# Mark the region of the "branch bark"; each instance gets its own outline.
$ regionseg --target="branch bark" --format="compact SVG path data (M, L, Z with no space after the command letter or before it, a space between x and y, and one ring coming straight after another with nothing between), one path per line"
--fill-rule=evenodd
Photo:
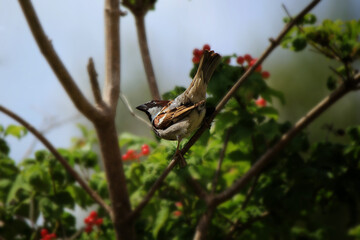
M30 132L40 141L44 144L44 145L56 158L64 167L69 173L84 189L100 206L104 208L111 217L113 214L112 210L98 194L87 185L87 184L80 176L68 163L56 149L38 130L25 120L10 110L0 105L0 111L4 113L21 124Z
M122 4L130 10L134 16L135 20L138 38L139 46L146 75L151 94L153 99L161 99L158 88L149 51L148 43L146 34L145 23L145 17L147 13L150 9L154 7L154 2L148 1L138 1L122 0Z
M120 17L121 13L119 7L119 0L105 0L105 82L103 99L110 109L112 114L115 114L116 109L120 91L120 32L119 28L120 24Z
M100 88L97 77L98 75L95 69L95 66L92 58L89 58L89 61L87 67L88 72L92 90L94 96L95 102L98 105L103 105L103 103Z
M270 41L271 43L269 47L265 51L255 64L246 71L223 98L217 106L213 114L207 119L208 123L211 123L215 117L222 109L228 101L235 93L236 91L259 65L265 60L268 56L280 43L282 39L293 26L307 13L318 4L322 0L313 0L310 4L301 11L292 21L287 24L275 40L273 39ZM151 194L146 195L146 196L142 202L134 211L137 215L149 201L157 189L158 189L169 173L175 166L179 158L174 158L158 179L151 189ZM203 124L195 133L186 144L180 151L183 156L196 142L207 128L211 124ZM214 204L209 202L209 205ZM215 199L211 199L212 202Z
M148 83L153 100L154 99L161 99L158 88L152 63L150 56L145 27L145 15L140 14L136 14L135 17L136 26L139 44L140 49L144 67L147 78Z
M39 48L41 52L47 61L67 93L78 110L85 115L88 119L95 119L100 115L98 110L90 104L78 87L55 51L50 40L47 37L44 31L38 18L34 8L30 0L19 0L19 3L29 26Z
M261 173L262 169L289 143L297 134L307 126L322 113L326 110L342 97L353 89L354 86L350 86L346 84L342 84L339 88L334 91L334 92L324 99L311 110L295 124L293 128L283 135L280 141L274 146L270 149L258 160L256 162L246 174L242 176L242 178L236 181L231 187L219 194L214 197L213 203L217 205L231 198L255 176Z

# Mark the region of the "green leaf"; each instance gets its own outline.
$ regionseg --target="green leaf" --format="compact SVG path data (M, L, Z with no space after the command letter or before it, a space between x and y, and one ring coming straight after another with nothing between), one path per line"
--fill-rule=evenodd
M77 204L84 209L89 205L93 203L93 201L89 199L89 197L83 188L80 187L76 185L71 185L67 186L66 190L70 195L72 199L74 199Z
M170 213L170 211L169 207L167 203L163 203L162 205L161 203L161 207L157 214L156 219L154 224L153 233L154 238L156 239L159 233L159 232L164 226L166 222L169 217Z
M68 208L73 209L75 205L74 202L74 200L70 193L66 191L59 191L61 192L57 192L53 197L52 195L50 199L53 201L53 202L61 206L64 206Z
M292 42L292 46L293 50L297 52L297 51L301 51L301 50L305 49L305 48L307 45L306 38L302 35L300 35L295 38L294 38Z
M44 216L46 218L58 218L60 217L63 210L62 209L59 205L55 203L50 199L46 197L42 197L39 201L39 208L41 212Z
M5 132L5 136L10 135L11 135L18 138L19 139L27 134L27 129L24 127L22 126L10 125L6 128Z

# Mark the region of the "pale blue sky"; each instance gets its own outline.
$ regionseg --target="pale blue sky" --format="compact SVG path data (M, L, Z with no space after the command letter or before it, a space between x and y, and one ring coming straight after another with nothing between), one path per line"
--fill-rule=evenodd
M146 18L147 31L151 55L161 93L178 85L188 86L189 81L188 73L192 65L191 61L193 48L209 43L213 49L222 54L247 53L257 56L267 47L269 37L275 37L283 26L282 18L286 15L280 4L284 3L293 15L310 1L288 0L260 0L256 1L234 0L219 1L211 0L158 0L155 11L149 12ZM0 80L1 86L0 103L16 112L37 127L44 126L44 119L54 118L60 120L76 114L77 112L69 100L46 62L40 53L29 30L17 1L11 0L0 0ZM96 0L35 0L34 4L40 19L47 34L69 71L91 101L86 66L89 57L93 57L100 80L103 79L104 57L104 44L103 1ZM133 17L129 14L121 19L122 92L128 96L134 106L148 100L150 95L138 94L137 89L147 89L142 63L137 46L137 39ZM323 0L313 12L321 18L359 18L359 0L346 1L350 4L344 7L339 0ZM80 135L74 124L69 124L48 134L49 139L58 147L66 147L70 145L70 137ZM22 141L11 139L12 156L18 160L22 157L33 138L28 137ZM6 125L14 122L0 112L0 124ZM276 53L267 60L273 62L280 53ZM268 62L264 62L264 68L272 65ZM38 148L43 148L39 143Z

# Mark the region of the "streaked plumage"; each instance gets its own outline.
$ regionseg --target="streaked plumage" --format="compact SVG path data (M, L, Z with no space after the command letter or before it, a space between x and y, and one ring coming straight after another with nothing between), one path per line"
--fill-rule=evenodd
M220 55L211 51L205 50L199 64L198 70L189 87L181 94L172 101L158 100L153 100L137 107L136 108L146 113L148 116L153 128L154 132L161 138L169 140L178 140L177 152L181 140L185 137L187 137L200 126L204 118L206 111L205 107L206 93L206 89L213 73L221 59Z

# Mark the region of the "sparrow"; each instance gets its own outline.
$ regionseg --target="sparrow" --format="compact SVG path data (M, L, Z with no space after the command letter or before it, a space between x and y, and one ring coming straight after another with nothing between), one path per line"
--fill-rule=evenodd
M173 100L152 100L136 107L137 109L146 113L151 123L153 130L158 137L168 140L174 140L178 141L175 155L178 154L182 160L180 163L181 166L187 165L179 150L180 143L183 138L187 137L201 125L206 113L205 103L206 101L206 92L207 86L216 68L220 62L221 56L213 51L209 51L205 50L199 63L197 71L189 87L181 94Z

